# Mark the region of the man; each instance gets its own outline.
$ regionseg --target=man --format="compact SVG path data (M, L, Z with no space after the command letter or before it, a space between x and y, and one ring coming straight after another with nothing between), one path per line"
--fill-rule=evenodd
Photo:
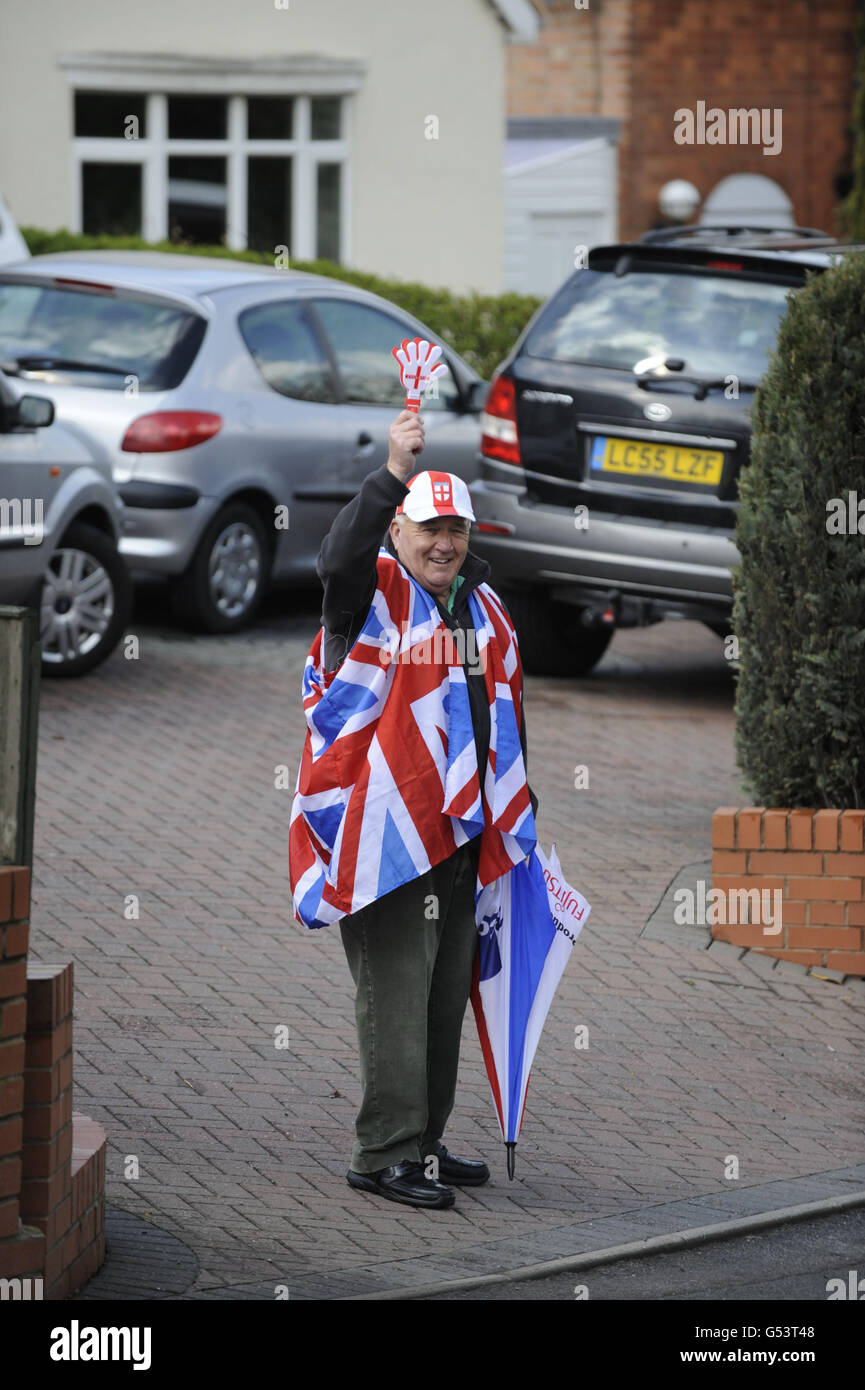
M310 927L337 920L354 983L363 1095L347 1182L352 1186L404 1204L440 1209L454 1205L453 1186L482 1184L490 1177L484 1162L452 1156L440 1140L454 1103L461 1032L477 945L474 896L479 875L485 884L510 868L534 841L535 799L526 782L522 678L512 623L486 581L490 566L467 550L473 513L466 484L451 474L421 472L407 485L424 445L424 426L416 414L404 409L390 428L388 463L365 479L356 497L340 512L322 546L316 567L324 585L322 628L306 664L304 701L309 729L292 813L290 863L296 914ZM385 556L379 550L389 521Z

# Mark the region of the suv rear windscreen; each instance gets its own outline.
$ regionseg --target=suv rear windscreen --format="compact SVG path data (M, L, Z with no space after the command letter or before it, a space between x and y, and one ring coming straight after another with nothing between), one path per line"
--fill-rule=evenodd
M648 269L635 270L617 277L613 272L585 268L576 273L548 304L522 346L522 352L534 357L629 370L648 360L661 361L668 356L684 360L684 372L711 379L732 375L756 383L765 371L785 309L789 286L727 276Z
M121 293L0 281L0 364L13 364L20 372L45 371L53 381L124 390L129 378L134 378L138 389L167 390L179 385L193 361L204 334L205 319L180 307L126 296Z

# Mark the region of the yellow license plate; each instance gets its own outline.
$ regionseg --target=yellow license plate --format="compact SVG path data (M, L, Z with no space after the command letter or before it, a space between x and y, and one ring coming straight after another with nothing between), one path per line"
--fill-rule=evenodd
M716 485L721 481L724 459L723 452L697 449L677 444L662 444L600 436L592 438L590 458L590 473L614 473L637 477L650 477L690 484Z

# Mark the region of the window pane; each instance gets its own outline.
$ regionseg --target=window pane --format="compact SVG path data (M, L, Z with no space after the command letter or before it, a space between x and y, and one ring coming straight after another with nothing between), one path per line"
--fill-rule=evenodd
M392 355L392 349L399 346L403 339L418 336L412 327L373 308L345 300L330 298L315 300L315 308L322 322L338 364L347 399L356 402L402 407L405 401L405 391L401 384L398 364ZM456 404L457 392L449 374L438 381L438 399L432 394L422 401L421 409L452 409Z
M168 160L169 234L171 240L215 245L221 243L226 232L227 216L226 159L218 157L173 156Z
M264 378L273 389L287 396L307 401L335 403L336 395L330 365L301 306L289 301L278 301L247 310L239 316L239 325L244 339Z
M146 104L145 94L130 93L83 92L75 92L75 135L84 137L133 138L144 138L146 134L145 118ZM137 124L130 122L129 117L136 117Z
M9 282L0 286L0 359L42 355L74 360L87 366L45 369L51 379L114 390L125 390L127 374L137 377L140 389L169 389L179 384L192 361L203 337L205 320L182 309L127 297L118 291L111 294L56 287L35 287Z
M219 96L168 96L168 133L170 139L222 139L226 137L227 125L227 98Z
M291 97L250 97L247 102L249 139L290 139L293 135L293 125L294 103Z
M272 253L275 247L285 245L291 250L292 204L292 159L288 157L262 157L249 157L248 165L247 222L247 244L249 249Z
M85 234L121 236L126 235L141 235L142 181L142 165L129 163L103 163L90 162L82 164L82 229Z
M315 140L334 139L339 139L341 132L341 111L342 99L338 97L312 97L311 102L311 138Z
M317 216L316 229L316 256L339 263L340 233L340 165L319 163L317 167L316 212Z

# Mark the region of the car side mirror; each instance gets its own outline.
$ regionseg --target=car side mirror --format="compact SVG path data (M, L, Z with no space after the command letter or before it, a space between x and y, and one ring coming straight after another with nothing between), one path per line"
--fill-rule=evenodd
M479 413L484 407L489 389L489 383L482 381L472 381L467 390L465 398L465 408L467 412Z
M39 428L49 426L53 423L55 416L55 407L53 401L45 397L28 395L22 395L18 400L13 413L15 425L21 428Z

